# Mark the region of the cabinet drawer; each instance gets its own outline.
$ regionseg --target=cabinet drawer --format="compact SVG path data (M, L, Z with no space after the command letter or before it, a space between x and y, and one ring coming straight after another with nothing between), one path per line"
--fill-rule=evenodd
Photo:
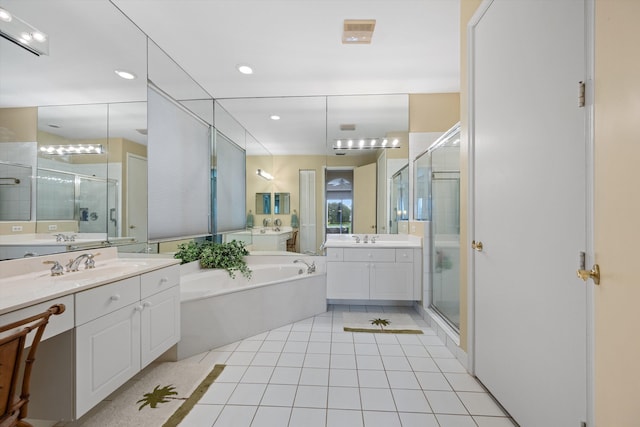
M45 311L55 304L65 304L65 311L61 314L50 317L41 340L42 341L68 330L74 328L74 302L73 295L69 295L64 297L58 298L4 314L0 318L0 325L4 325L41 313ZM27 335L26 342L28 348L31 344L36 333L32 332Z
M389 262L395 262L395 249L373 249L365 248L359 249L344 248L344 261L356 261Z
M149 296L170 288L179 284L180 280L180 268L178 264L173 266L164 268L143 274L141 277L141 298L145 298Z
M343 249L341 248L327 248L326 251L327 261L342 261L343 259Z
M413 256L414 252L413 249L409 248L407 249L396 249L396 262L413 262Z
M140 300L140 278L138 276L98 287L76 294L75 306L76 316L76 326L80 325L131 304Z

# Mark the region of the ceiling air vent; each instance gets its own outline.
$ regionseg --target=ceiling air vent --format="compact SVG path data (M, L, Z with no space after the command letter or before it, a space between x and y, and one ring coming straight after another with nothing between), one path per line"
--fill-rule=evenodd
M354 124L341 124L340 126L340 130L343 131L355 131L356 127L356 125Z
M375 29L376 20L344 20L342 40L342 44L370 44L374 29Z

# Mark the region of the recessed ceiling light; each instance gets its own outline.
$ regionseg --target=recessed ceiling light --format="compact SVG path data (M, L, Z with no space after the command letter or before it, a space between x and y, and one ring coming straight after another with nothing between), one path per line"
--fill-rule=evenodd
M115 73L120 77L124 79L131 80L136 79L137 77L134 73L124 70L115 70Z
M250 66L246 65L238 65L237 68L240 73L247 75L249 75L253 73L253 69Z
M0 7L0 20L4 21L5 22L11 22L13 18L12 17L12 16L9 12L4 9L1 9Z
M272 115L271 114L270 119L275 121L280 120L281 117L278 115Z

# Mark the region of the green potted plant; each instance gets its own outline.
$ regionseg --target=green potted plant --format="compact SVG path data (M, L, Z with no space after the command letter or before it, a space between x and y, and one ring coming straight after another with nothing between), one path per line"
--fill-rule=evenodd
M235 279L235 272L239 271L245 278L251 278L251 271L246 262L245 258L249 253L243 242L232 240L234 241L224 243L204 242L200 243L194 242L179 245L176 253L174 257L182 260L182 264L194 261L199 260L201 268L218 268L226 270L231 277Z

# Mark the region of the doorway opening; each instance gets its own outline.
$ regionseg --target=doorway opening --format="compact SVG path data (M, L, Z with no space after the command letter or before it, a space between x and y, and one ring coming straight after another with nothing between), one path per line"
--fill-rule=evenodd
M325 183L326 217L327 219L325 228L327 234L352 234L353 226L352 220L353 216L353 169L343 169L339 170L327 169Z

